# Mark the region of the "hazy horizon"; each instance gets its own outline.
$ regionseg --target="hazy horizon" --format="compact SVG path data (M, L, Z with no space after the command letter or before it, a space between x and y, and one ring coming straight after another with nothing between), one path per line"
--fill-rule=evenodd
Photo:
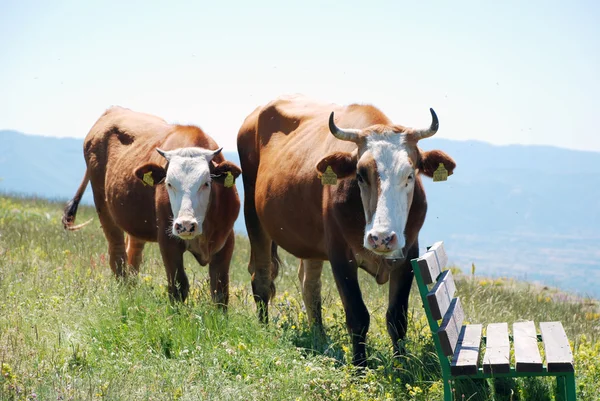
M440 138L441 139L457 142L466 142L479 143L501 148L514 147L526 147L530 146L540 148L547 148L556 149L595 154L600 153L600 150L576 149L552 145L542 144L522 144L518 143L496 144L477 139L464 139ZM5 132L12 132L23 135L28 136L61 139L74 139L83 141L84 137L62 136L56 136L33 133L23 132L16 129L6 128L0 128L0 133ZM237 148L231 148L223 147L224 151L237 153ZM218 142L218 138L214 138Z

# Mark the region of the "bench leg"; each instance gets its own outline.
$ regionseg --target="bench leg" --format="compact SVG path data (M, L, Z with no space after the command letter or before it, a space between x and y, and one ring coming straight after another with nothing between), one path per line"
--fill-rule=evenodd
M568 401L576 401L576 393L575 374L573 373L565 377L566 384L567 400Z
M566 396L566 384L565 386L566 377L564 376L556 376L557 387L556 396L556 400L559 401L567 401Z
M452 391L451 382L449 379L443 379L444 385L444 401L453 401Z

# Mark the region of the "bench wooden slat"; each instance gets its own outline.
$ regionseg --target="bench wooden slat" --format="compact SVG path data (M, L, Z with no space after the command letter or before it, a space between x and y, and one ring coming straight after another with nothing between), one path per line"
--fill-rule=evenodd
M480 349L482 334L482 324L474 324L472 325L467 325L462 327L456 351L452 360L451 367L451 373L456 376L461 375L473 375L478 372Z
M441 319L447 311L454 296L456 289L455 283L452 274L450 270L445 270L439 278L436 284L428 294L427 298L433 318L437 320Z
M534 323L532 321L513 323L513 340L515 353L516 369L517 372L540 372L543 370L541 356L539 351L536 330Z
M440 270L442 270L446 267L448 259L443 243L443 241L440 241L435 243L430 247L428 251L430 252L434 252L436 256Z
M573 361L573 357L569 342L561 322L542 322L540 325L540 329L544 346L548 372L574 372Z
M464 319L464 312L459 298L454 298L452 301L448 310L444 316L442 323L438 331L438 334L443 351L446 356L450 356L454 355Z
M426 285L433 283L437 278L441 272L437 259L434 252L427 252L417 260L423 280Z
M485 373L509 373L510 369L510 344L507 323L496 323L487 325L487 333L486 350L483 362L483 368Z

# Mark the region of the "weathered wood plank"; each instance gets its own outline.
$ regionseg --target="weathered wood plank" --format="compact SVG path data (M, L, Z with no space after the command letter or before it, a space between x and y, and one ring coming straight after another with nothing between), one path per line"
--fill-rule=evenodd
M440 269L441 270L442 270L446 267L448 260L448 258L443 244L443 240L435 243L430 247L428 251L430 252L434 252L436 256Z
M510 344L507 323L496 323L487 325L486 342L486 350L483 362L483 368L485 373L509 373L510 369Z
M548 372L574 372L573 362L573 357L569 342L561 322L543 322L539 324L544 347Z
M475 375L478 371L481 339L482 337L482 324L475 324L473 325L467 325L462 327L460 336L458 340L458 345L452 360L451 367L451 372L453 376L464 375Z
M513 338L515 354L516 368L517 372L541 372L543 368L540 354L538 346L537 336L535 326L532 321L513 323Z
M427 252L417 260L418 265L425 284L427 285L433 283L441 272L435 253L431 252Z
M455 283L452 274L450 270L445 270L439 278L436 284L428 294L427 299L434 319L438 320L442 318L448 309L456 291Z
M464 319L464 312L459 298L454 298L452 301L448 310L444 316L442 323L438 331L438 334L443 351L446 356L450 356L454 355Z

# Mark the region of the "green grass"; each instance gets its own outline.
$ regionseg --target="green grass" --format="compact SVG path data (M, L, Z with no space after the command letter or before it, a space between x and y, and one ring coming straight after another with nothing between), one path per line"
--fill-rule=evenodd
M271 311L271 323L267 328L257 322L247 269L249 247L246 237L238 237L231 270L231 299L228 315L221 313L210 301L207 269L186 256L186 269L191 282L190 298L185 305L171 305L166 294L166 280L157 245L148 243L139 277L119 283L108 268L105 240L93 208L82 207L77 221L95 217L94 222L79 232L64 232L60 223L63 205L41 200L0 197L0 400L430 400L442 398L441 372L414 284L411 305L407 356L396 362L391 357L391 344L384 325L388 286L379 286L369 277L361 273L362 290L373 319L368 339L369 368L358 372L350 364L350 342L345 330L343 310L329 269L324 269L324 316L328 339L321 342L307 325L296 275L297 261L284 253L284 265L276 282L278 291ZM573 342L580 400L597 400L600 393L600 333L598 307L594 300L567 297L556 291L509 280L494 280L459 274L458 286L469 321L484 323L530 319L538 321L561 320ZM457 399L484 400L553 400L553 381L544 379L519 380L514 383L488 381L457 389Z

